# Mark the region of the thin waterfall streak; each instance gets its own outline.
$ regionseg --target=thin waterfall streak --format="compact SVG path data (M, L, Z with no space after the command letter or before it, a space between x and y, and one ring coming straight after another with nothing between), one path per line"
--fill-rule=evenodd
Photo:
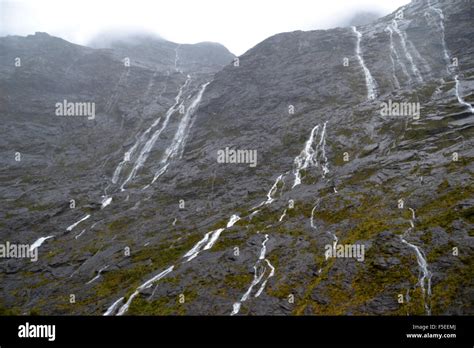
M474 107L470 104L466 102L460 94L460 84L459 80L458 75L455 75L454 80L455 78L455 94L459 103L465 107L469 110L469 112L474 114Z
M355 26L352 26L352 30L356 35L357 39L356 44L356 55L362 68L363 68L366 83L367 91L367 100L373 100L377 97L376 90L376 83L371 74L369 69L367 67L362 56L361 49L361 45L362 33L359 32Z
M392 27L395 32L396 32L400 39L400 42L406 58L410 64L413 73L420 83L423 82L423 78L420 73L418 68L415 63L412 56L409 51L407 45L407 38L406 33L401 31L399 28L397 18L403 18L403 10L400 10L395 16L395 17L392 21Z
M126 186L136 175L139 169L143 166L147 159L154 145L160 136L164 129L166 129L168 124L171 117L178 109L182 95L183 91L188 85L190 82L191 78L189 74L184 84L180 88L178 94L175 98L175 102L168 110L165 116L165 118L160 128L153 133L153 134L147 141L142 148L139 155L135 161L135 163L130 173L121 186L121 190L124 191Z
M394 84L396 89L400 89L400 83L396 75L396 69L395 59L396 59L397 59L396 55L395 48L393 41L393 32L392 27L388 26L385 30L389 32L390 42L390 54L389 54L392 65L392 69L393 71L392 75ZM396 58L395 58L394 60L394 54Z

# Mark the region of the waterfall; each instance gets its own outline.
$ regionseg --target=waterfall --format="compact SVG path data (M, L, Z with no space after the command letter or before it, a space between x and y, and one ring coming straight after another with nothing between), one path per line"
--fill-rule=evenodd
M52 236L42 237L38 239L31 245L29 250L30 252L37 248L39 248L45 241L49 239L54 238L54 236L50 235Z
M327 121L323 124L323 128L321 132L320 138L318 143L315 142L319 134L320 125L316 125L311 131L310 136L306 142L304 147L301 153L295 158L294 163L294 167L295 167L293 172L295 177L293 188L300 184L301 184L301 170L305 170L309 168L314 167L318 165L318 154L322 159L322 173L323 179L329 171L328 166L328 161L326 155L325 149L326 141L326 129Z
M263 203L266 204L271 204L274 200L274 196L278 189L278 183L281 182L284 184L283 179L283 174L282 174L278 176L271 188L267 194L267 200Z
M389 32L390 40L390 61L391 59L393 74L392 72L393 81L395 85L395 88L399 89L400 88L400 84L398 79L396 75L396 67L394 58L394 56L398 63L399 60L397 52L396 52L393 40L393 31L392 29L389 25L385 30Z
M204 237L193 246L193 248L188 251L182 258L187 258L186 263L197 257L200 252L204 250L208 250L211 249L221 234L225 229L224 227L219 229L206 233ZM239 216L234 214L229 220L226 226L228 228L232 227L235 223L241 219Z
M375 81L372 76L369 69L366 67L365 63L361 54L361 43L362 35L357 29L355 26L352 26L352 30L356 35L357 39L356 48L356 54L360 64L363 69L365 77L366 84L367 90L367 99L370 100L374 100L376 97L376 85Z
M418 266L420 270L420 275L418 280L418 284L422 290L423 302L427 315L431 315L431 309L426 300L426 294L429 298L431 295L431 279L432 275L428 268L428 264L421 248L409 242L405 239L409 233L414 228L416 219L415 210L411 208L409 208L412 214L412 218L410 221L410 227L400 238L403 243L407 245L414 250L417 260ZM425 285L425 280L426 282L426 288Z
M458 77L458 75L455 75L455 94L459 103L467 108L468 108L469 112L473 113L474 115L474 109L472 105L466 102L460 94L460 90L459 92L460 87L460 83Z
M255 298L259 297L265 288L268 281L275 273L275 269L268 259L266 259L266 245L269 239L269 235L267 233L263 242L261 248L258 260L253 267L254 269L254 277L248 289L242 296L239 301L233 304L233 309L230 315L232 316L238 314L240 310L242 303L246 301L249 297L252 291L255 286L262 282L259 289L257 291L254 296ZM267 275L264 281L263 279L266 273ZM271 271L267 272L268 268Z
M86 219L90 218L90 215L87 215L75 223L66 228L67 231L72 231L73 227L74 228L83 221L88 220Z
M166 149L163 157L160 162L160 169L156 173L153 178L152 183L154 183L166 170L169 164L169 161L175 157L181 158L183 153L187 138L188 138L190 129L191 129L193 120L192 117L200 104L201 100L206 88L210 82L207 82L201 86L200 90L195 98L187 109L178 126L178 128L170 145Z
M185 82L179 89L178 95L175 98L175 102L168 110L165 116L165 118L160 128L156 130L153 134L147 141L142 148L139 155L136 160L134 165L131 171L128 176L122 184L120 189L123 191L126 184L133 179L138 171L143 165L147 159L151 150L156 142L163 131L167 126L169 122L170 118L178 109L184 88L186 88L190 82L191 78L189 74ZM155 124L156 122L146 131L147 134Z
M119 309L116 316L120 316L124 314L128 311L130 305L135 297L143 290L151 287L153 284L161 279L174 270L174 266L172 266L155 276L150 279L138 287L133 294L129 297L127 302L121 307ZM120 300L116 301L117 302Z
M403 10L400 10L395 16L395 17L392 21L391 28L396 32L400 39L400 42L406 58L409 62L413 73L418 80L419 82L423 82L423 79L407 47L407 42L406 33L401 31L398 26L398 23L397 18L403 18Z

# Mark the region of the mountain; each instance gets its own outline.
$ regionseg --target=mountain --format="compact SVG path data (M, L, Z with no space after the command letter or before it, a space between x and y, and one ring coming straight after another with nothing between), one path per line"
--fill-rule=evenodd
M218 43L208 42L203 42L196 44L179 44L167 41L158 37L141 34L126 36L104 34L97 37L90 42L91 47L109 49L119 58L129 57L132 66L144 66L154 69L166 69L173 65L176 70L186 73L206 72L213 73L221 69L231 61L234 56L222 45Z
M2 137L2 240L19 243L40 244L38 261L10 259L1 261L3 309L9 313L88 314L331 315L419 315L472 314L473 228L472 142L474 69L471 24L472 8L468 2L416 1L370 24L351 28L284 33L268 38L237 59L218 44L181 45L149 38L113 43L107 48L86 48L46 35L0 38L0 65L1 115L5 133ZM56 116L54 106L63 100L96 102L96 118ZM233 161L232 150L241 150L241 163L221 163ZM20 56L20 69L11 63ZM15 152L21 152L21 161L15 161ZM124 58L130 58L130 67L124 66ZM342 247L342 255L331 255Z

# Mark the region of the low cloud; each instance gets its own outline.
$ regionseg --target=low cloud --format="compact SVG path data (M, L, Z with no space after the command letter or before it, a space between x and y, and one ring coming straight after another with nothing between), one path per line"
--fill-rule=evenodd
M357 13L369 12L384 15L409 2L408 0L257 0L224 1L220 0L159 0L155 1L139 0L130 1L126 0L40 0L0 0L0 35L25 35L40 31L61 37L71 42L86 45L103 32L142 32L158 35L168 40L183 43L191 43L210 41L222 43L234 53L241 54L269 36L282 32L297 30L325 29L343 25Z

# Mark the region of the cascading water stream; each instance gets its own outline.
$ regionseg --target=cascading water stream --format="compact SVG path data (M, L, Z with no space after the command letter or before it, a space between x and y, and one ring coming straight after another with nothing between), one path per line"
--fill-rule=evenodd
M371 74L364 61L362 57L361 50L361 45L362 33L359 32L355 26L352 26L352 30L356 35L357 39L356 44L356 55L362 68L364 72L367 90L367 100L374 100L376 97L376 83Z
M401 45L406 58L410 64L412 72L419 82L421 83L423 82L423 78L420 73L418 68L415 63L414 60L407 47L407 42L406 33L401 30L398 25L398 21L397 18L403 18L403 10L399 10L392 21L391 27L397 34L399 36Z
M68 227L67 228L66 230L69 232L73 230L77 225L86 220L89 218L90 218L91 215L87 215L81 219Z
M443 56L446 62L447 71L450 75L454 75L454 67L451 63L451 58L447 46L446 41L445 26L444 21L445 17L443 12L441 9L434 6L433 5L430 0L428 0L429 9L437 15L439 19L439 22L437 22L437 26L439 29L441 36L441 41L443 49ZM459 79L457 73L454 77L455 83L455 95L458 101L458 103L466 107L470 111L468 112L474 113L474 109L472 105L468 103L461 97L459 89L460 89L460 84ZM429 13L425 11L425 17L430 17Z
M107 265L105 266L98 270L98 271L97 275L87 282L86 284L90 284L94 282L95 280L100 279L98 278L102 275L100 274L107 269L108 269L109 265Z
M401 241L415 251L415 253L417 260L418 266L420 270L420 275L418 280L418 284L422 290L423 302L424 307L427 315L431 315L431 309L429 305L426 300L426 297L431 298L431 279L432 275L428 268L428 264L425 256L423 250L419 247L407 241L405 238L407 238L409 233L414 229L415 223L416 218L414 209L409 208L412 214L412 218L410 221L410 228L400 237ZM426 282L426 288L425 285L425 280Z
M178 94L175 98L175 103L168 109L161 127L156 130L153 134L146 142L142 148L139 154L131 171L128 176L124 181L121 186L121 190L124 191L124 186L134 178L138 171L143 165L147 159L151 150L161 134L168 124L171 116L176 112L180 104L181 99L183 92L183 90L187 87L191 80L191 78L188 74L186 81L180 88ZM146 132L147 134L155 124L155 123Z
M287 211L287 209L284 209L283 213L282 214L279 219L279 223L280 221L281 223L286 215Z
M105 196L101 204L101 209L103 209L109 205L110 205L112 201L112 197Z
M459 92L460 87L460 83L458 77L458 75L455 75L454 80L455 78L455 94L459 103L464 106L469 110L469 112L474 114L474 107L470 104L466 102L460 94L460 90Z
M211 249L223 231L227 228L232 227L235 223L241 219L238 215L232 215L227 224L226 228L222 228L206 233L204 237L195 244L192 249L189 250L182 258L187 258L186 262L188 262L195 258L202 251Z
M124 301L124 297L121 297L110 306L103 315L104 316L109 316L115 313L118 307Z
M266 243L268 242L269 238L268 234L266 234L260 251L259 257L257 261L253 267L254 269L254 278L246 292L242 296L239 301L233 304L233 309L230 315L232 316L238 314L241 308L241 304L247 300L251 294L254 287L262 282L259 289L257 291L254 296L256 298L260 296L264 289L269 279L275 275L275 269L268 259L265 258L266 254ZM264 281L263 279L266 273L267 275Z
M328 166L328 162L325 151L326 142L325 138L327 121L325 122L318 142L316 142L320 126L314 127L302 153L294 160L297 165L295 173L296 178L299 174L299 170L318 164L317 158L318 154L322 160L323 177L329 171ZM265 235L258 261L254 267L255 273L254 280L247 291L242 297L240 302L234 304L234 312L238 313L240 307L240 303L246 300L250 294L254 286L260 283L260 287L256 292L255 297L261 296L269 279L274 276L275 270L269 260L265 258L266 250L266 244L269 237ZM211 249L225 229L232 227L235 223L241 219L238 215L232 215L225 228L222 228L206 233L203 238L199 241L183 256L186 260L182 262L188 262L197 257L200 252ZM196 98L195 98L179 126L172 143L166 152L165 161L168 159L178 155L183 143L183 137L178 136L185 133L190 118L199 104L205 89L208 84L206 82L202 87ZM127 311L131 303L141 290L149 287L174 269L173 265L166 270L146 282L136 289L134 293L129 297L127 302L118 309L117 315L122 315ZM259 205L271 204L275 199L275 195L278 190L278 186L280 182L284 183L283 179L286 174L279 175L267 195L267 199ZM123 303L124 299L122 296L112 304L107 310L104 315L110 315L116 312L119 305ZM280 221L285 217L287 209L285 210L280 218ZM250 218L260 210L255 210L248 217ZM264 280L265 273L267 275Z
M323 178L329 171L328 166L328 162L325 151L326 139L325 141L326 133L326 129L327 121L323 124L323 128L321 132L320 139L318 143L315 142L319 134L320 125L316 125L311 131L309 139L306 141L305 146L301 153L295 158L294 163L295 168L293 172L295 177L293 188L301 184L301 170L305 170L312 167L318 166L318 154L322 159L322 174Z
M395 88L399 89L400 87L400 83L396 75L396 68L395 59L398 63L400 61L399 58L398 54L395 48L393 40L393 29L389 26L387 26L385 30L389 33L390 41L390 59L392 64L392 68L393 72L392 75Z
M51 236L43 237L40 238L35 241L30 247L29 251L31 252L35 249L40 247L45 241L49 239L54 238L54 237L52 234Z
M271 188L267 194L267 200L263 203L267 205L272 203L274 200L274 196L276 193L278 189L278 185L280 182L284 183L283 180L283 174L279 175Z
M201 101L203 95L206 89L210 82L207 82L201 86L200 90L195 98L187 109L178 126L178 128L171 143L167 148L160 162L160 167L156 173L151 183L152 184L162 175L163 175L169 165L169 161L175 157L181 158L187 138L189 134L189 131L192 125L191 124L193 120L192 117L197 109Z
M444 14L442 10L438 8L433 6L430 0L428 0L428 5L431 11L435 12L438 17L439 17L439 21L437 24L440 30L441 37L441 41L443 48L443 54L448 68L448 72L450 72L450 68L449 68L451 63L450 58L447 47L445 37L445 35ZM424 15L427 15L426 11Z
M199 241L196 245L183 256L183 258L189 258L184 262L188 262L197 256L201 251L210 249L215 243L221 233L225 228L224 228L207 233L204 238ZM127 302L118 309L117 315L122 315L127 312L132 301L141 291L150 287L169 273L173 271L175 266L173 265L144 283L137 288L128 299ZM122 296L110 306L104 314L105 315L113 315L117 309L119 304L123 302L124 298ZM227 224L226 228L232 227L241 218L237 215L232 215Z
M136 289L134 293L131 294L126 303L119 308L116 316L120 316L124 314L128 311L130 305L135 297L143 290L151 287L153 284L161 279L174 270L174 266L171 266L165 270L157 275L148 280L141 285ZM114 304L116 303L121 300L119 298ZM110 315L112 313L110 313L106 315ZM108 309L108 311L106 313L110 311Z

